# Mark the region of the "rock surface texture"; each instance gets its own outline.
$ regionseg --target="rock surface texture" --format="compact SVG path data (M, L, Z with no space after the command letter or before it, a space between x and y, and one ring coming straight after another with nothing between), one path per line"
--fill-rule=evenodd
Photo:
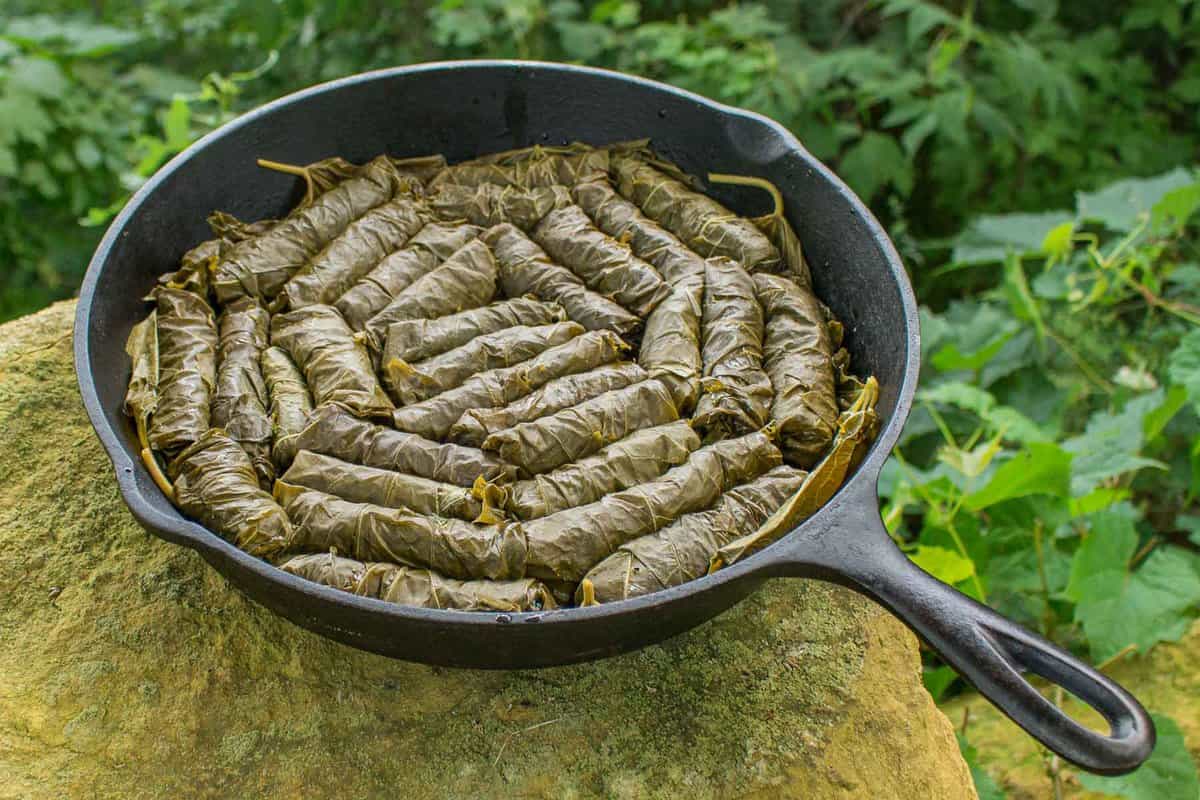
M408 800L448 797L609 798L973 798L975 794L949 724L921 687L915 638L878 607L842 589L813 582L777 581L718 620L659 646L607 661L551 670L502 673L439 669L397 662L353 650L300 630L244 599L190 551L161 542L137 526L118 495L112 471L82 411L71 363L71 302L0 327L0 672L0 798L115 797L401 796Z

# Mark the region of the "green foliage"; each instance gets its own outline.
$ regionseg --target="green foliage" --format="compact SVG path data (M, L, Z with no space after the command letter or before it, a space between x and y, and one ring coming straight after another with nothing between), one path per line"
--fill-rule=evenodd
M1162 714L1152 714L1158 734L1157 744L1153 754L1143 767L1128 775L1115 777L1104 777L1080 773L1077 778L1087 790L1129 800L1165 800L1169 798L1191 799L1200 796L1200 779L1179 727L1170 717Z
M103 227L150 174L190 142L248 108L298 88L361 70L442 58L513 57L573 61L644 75L764 113L782 122L869 202L905 255L922 302L923 374L917 405L880 485L887 527L922 567L1067 647L1101 660L1177 637L1200 606L1200 254L1196 127L1200 117L1200 7L1194 0L1084 4L1036 0L818 2L679 0L283 0L266 4L229 0L11 1L0 13L0 308L1 320L73 293ZM1125 797L1159 796L1185 756L1170 721L1152 767L1093 787ZM951 670L930 657L924 679L936 698L961 689ZM982 797L1003 794L973 766Z

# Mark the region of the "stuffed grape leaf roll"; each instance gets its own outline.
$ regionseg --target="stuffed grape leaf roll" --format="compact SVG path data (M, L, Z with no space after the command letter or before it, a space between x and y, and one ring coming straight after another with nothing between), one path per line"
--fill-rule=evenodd
M668 283L676 284L688 276L699 276L702 281L704 269L704 259L686 246L676 236L642 213L638 207L618 194L603 174L574 186L572 192L574 200L588 215L600 230L619 241L626 242L637 256L653 265Z
M169 465L174 481L174 501L182 511L253 556L268 558L283 552L290 545L293 534L291 523L282 508L260 486L252 463L242 447L218 428L208 431L181 452Z
M669 292L669 287L655 268L633 254L629 247L600 231L582 209L574 204L548 213L533 230L532 237L554 260L580 277L588 288L614 301L641 318L649 314Z
M158 373L157 400L148 430L148 441L155 450L170 454L199 439L210 427L210 408L216 373L216 350L218 336L212 310L204 298L190 291L158 286L152 293L155 304Z
M543 387L524 397L498 408L479 408L467 410L449 431L450 438L464 445L478 446L492 433L551 414L602 394L647 379L647 373L636 364L625 362L599 367L589 371L566 375L548 382Z
M379 383L367 353L335 308L323 305L312 305L295 311L274 315L272 319L272 343L285 349L302 369L316 404L339 403L357 415L370 418L390 416L393 406Z
M692 452L685 462L656 479L604 497L587 505L571 508L524 523L528 546L527 574L537 578L578 581L596 564L627 542L654 533L685 514L706 509L715 503L723 492L765 473L782 462L781 454L765 432L756 432L742 437L719 441Z
M269 488L275 476L274 464L271 459L272 425L267 409L269 400L261 366L262 353L268 346L269 313L252 298L241 298L225 308L218 319L218 363L215 388L211 409L211 425L222 429L248 453L263 487Z
M406 508L418 513L455 517L471 521L484 516L483 501L470 489L413 475L346 462L336 458L300 449L281 481L335 495L354 502L375 504L393 508Z
M749 531L757 529L799 487L808 473L783 464L758 478L728 490L712 508L682 516L661 530L625 543L618 550L590 569L576 593L576 603L583 604L611 602L652 593L702 577L708 572L710 561L720 547Z
M480 239L474 239L460 248L438 267L413 282L365 324L363 331L366 340L373 353L381 352L390 325L401 320L438 317L485 305L490 301L495 293L497 275L496 264L490 251Z
M273 440L272 457L277 466L284 467L291 461L297 449L295 440L308 423L309 416L313 409L312 399L302 374L286 351L281 348L272 346L264 350L261 357L261 368L270 399L270 414Z
M510 579L524 577L527 547L520 523L478 525L458 519L420 514L404 509L348 501L336 496L279 481L274 486L274 497L285 509L295 530L291 549L302 552L327 552L331 550L359 560L391 562L400 565L427 568L449 577L461 579Z
M363 167L356 176L346 179L319 195L259 236L243 240L223 254L216 268L213 283L218 301L224 304L245 295L267 300L273 299L285 282L359 217L371 209L389 200L401 184L401 176L387 156L380 156Z
M473 224L488 227L508 222L524 229L534 226L549 212L572 203L570 190L562 186L550 186L525 189L488 183L475 187L448 184L440 186L430 199L430 205L437 215L446 220L464 219Z
M668 388L682 415L690 414L698 401L703 365L701 354L701 327L704 287L704 275L686 275L671 287L670 293L648 316L638 357L639 362L649 375L662 381Z
M483 443L483 450L497 453L503 461L514 464L531 475L548 471L591 454L637 430L678 420L679 415L668 391L660 381L650 379L636 384L608 392L556 413L492 434Z
M704 378L702 382L703 394L699 397L693 423L702 429L727 434L759 429L768 421L773 394L772 385L763 368L763 312L756 295L754 282L750 274L729 259L715 258L707 261L702 320L703 339L702 354Z
M418 232L430 218L430 212L414 196L400 194L389 201L372 209L351 223L323 249L312 258L285 283L272 308L278 310L298 309L308 305L332 303L374 268L388 255L401 247Z
M541 326L517 326L477 337L463 345L431 358L413 363L394 357L385 349L383 363L385 385L401 405L416 403L458 386L476 373L508 367L525 361L548 349L564 343L585 331L577 322L565 321Z
M502 289L509 298L532 294L543 300L556 302L564 308L569 318L578 322L590 330L612 330L626 335L640 326L640 319L613 301L588 289L580 278L568 269L552 262L540 247L513 225L503 224L489 229L481 238L494 252Z
M592 455L549 472L518 481L510 487L507 506L519 519L532 519L549 515L570 508L589 504L612 492L620 491L657 478L669 469L686 461L691 452L699 448L702 442L685 419L640 430L611 444Z
M377 425L358 418L333 405L320 408L309 418L309 422L295 437L292 447L334 457L344 461L418 476L463 487L472 487L480 477L489 482L508 482L515 478L516 468L477 448L436 441L414 434Z
M388 329L384 361L396 358L411 362L427 359L467 343L476 337L516 326L537 326L565 320L565 313L559 304L543 302L532 297L518 297L431 320L425 319L406 320L392 324Z
M541 582L531 579L503 581L474 580L462 581L442 576L432 571L378 562L363 562L329 553L295 556L280 564L280 569L308 580L358 595L409 606L477 611L515 612L551 609L556 606L551 594Z
M361 330L368 320L388 305L397 294L444 262L460 248L479 235L482 229L469 225L448 225L431 223L424 226L405 246L386 257L363 278L336 300L334 304L354 330Z
M832 360L833 351L825 314L816 298L789 279L773 275L760 274L753 276L758 298L765 314L764 364L774 391L770 418L778 425L778 444L789 462L803 467L812 466L828 449L833 439L839 414Z
M681 181L634 156L622 156L614 159L613 167L617 176L619 192L639 206L644 213L657 221L676 235L693 250L706 257L723 256L732 259L748 271L777 271L783 266L780 253L767 237L751 222L736 215L715 200L690 188Z
M513 367L488 371L474 375L460 386L419 403L397 409L393 414L393 425L398 429L437 439L443 438L464 413L471 409L498 407L516 401L556 378L573 373L581 373L614 361L629 347L612 331L589 331Z
M595 149L585 145L576 144L563 148L551 148L536 146L492 154L447 167L430 182L431 190L447 184L471 187L493 184L504 187L531 188L573 184L584 176L598 171L607 172L609 165L608 151Z

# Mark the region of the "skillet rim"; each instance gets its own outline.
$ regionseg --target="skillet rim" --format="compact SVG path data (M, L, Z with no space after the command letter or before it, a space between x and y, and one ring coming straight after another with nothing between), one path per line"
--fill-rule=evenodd
M612 619L713 590L723 584L767 577L786 565L787 544L803 529L836 524L832 516L847 499L862 502L861 494L873 499L879 472L898 439L911 410L919 376L920 360L919 319L915 295L898 253L877 219L841 179L811 154L789 130L763 114L731 106L661 82L605 69L541 61L485 59L428 62L368 71L304 88L258 107L202 137L161 167L133 196L110 225L92 257L80 289L75 319L73 350L78 384L87 415L114 467L121 495L137 522L162 539L194 549L216 567L214 559L233 562L259 579L326 603L397 620L463 627L528 622L552 625ZM581 75L630 84L680 98L708 108L723 117L740 119L761 126L835 190L865 224L868 233L884 255L900 298L904 323L905 363L894 409L860 466L823 507L780 539L745 560L695 580L640 597L592 606L528 612L473 612L445 609L427 609L361 597L297 577L250 555L178 512L166 515L151 504L133 472L146 468L124 444L102 409L90 364L93 347L89 326L97 287L116 243L134 217L170 175L215 142L279 110L331 91L393 77L481 69L523 69ZM95 347L124 347L123 341Z

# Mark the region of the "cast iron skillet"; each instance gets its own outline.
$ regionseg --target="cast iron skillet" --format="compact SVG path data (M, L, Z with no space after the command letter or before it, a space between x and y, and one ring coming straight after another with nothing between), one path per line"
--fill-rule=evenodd
M1133 770L1148 757L1156 738L1152 722L1136 700L1110 679L915 567L890 540L877 511L876 480L909 412L919 373L919 316L907 275L885 233L863 204L786 130L762 116L725 106L665 85L604 71L543 63L477 61L421 65L368 73L311 88L266 105L202 139L155 174L116 218L93 257L81 290L76 322L75 361L86 410L116 469L120 490L138 522L163 539L193 548L243 592L293 622L344 643L394 657L445 665L487 668L540 667L600 658L654 643L697 625L742 600L770 576L814 577L848 586L878 601L910 626L989 699L1048 748L1087 770L1113 775ZM216 208L250 221L283 214L299 197L296 179L254 167L256 156L303 164L336 154L358 162L384 152L400 156L443 152L451 161L535 143L562 144L575 139L598 144L643 137L694 175L710 171L765 176L778 185L811 262L816 291L844 323L856 371L879 378L882 431L862 465L827 505L781 540L751 558L696 581L648 596L595 607L517 614L424 610L357 597L296 578L242 552L179 513L156 487L138 459L134 430L120 409L130 367L122 346L132 325L147 313L142 299L157 275L172 267L186 250L208 236L204 218ZM1020 675L1027 670L1059 684L1100 711L1112 727L1108 736L1093 732L1063 714ZM743 213L762 213L764 199L753 192L718 185L713 194Z

